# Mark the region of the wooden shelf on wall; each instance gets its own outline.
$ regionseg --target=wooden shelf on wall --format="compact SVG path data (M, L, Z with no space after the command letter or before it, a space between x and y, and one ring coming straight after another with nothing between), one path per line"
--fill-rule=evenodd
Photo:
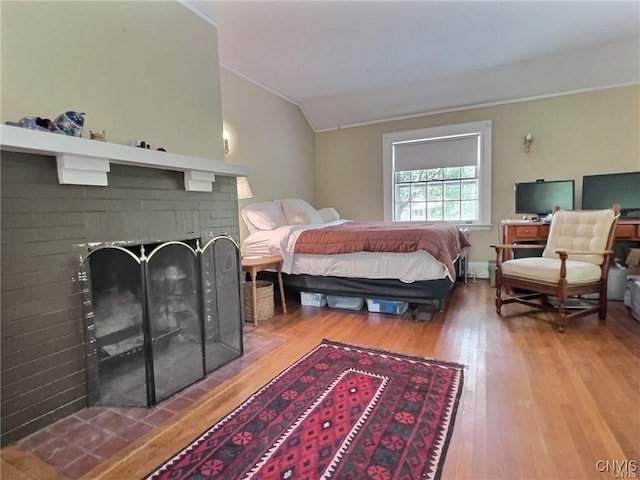
M107 174L112 163L184 172L185 190L210 192L216 175L231 176L248 176L250 170L245 166L212 159L196 157L105 142L34 130L7 125L0 125L0 142L2 150L8 151L56 156L58 168L58 177L60 184L72 184L102 186L108 186Z

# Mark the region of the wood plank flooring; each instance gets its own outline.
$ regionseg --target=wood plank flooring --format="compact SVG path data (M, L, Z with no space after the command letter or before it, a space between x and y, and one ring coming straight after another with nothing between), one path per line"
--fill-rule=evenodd
M258 326L261 332L286 338L284 343L202 398L172 421L157 428L87 474L83 479L139 479L192 440L324 338L376 348L462 363L466 365L463 391L443 472L442 479L576 479L637 478L640 458L640 323L634 320L622 302L610 302L607 323L602 323L593 315L570 323L564 335L556 332L546 312L525 313L527 308L517 305L504 306L502 318L496 314L493 301L494 291L485 280L456 286L443 312L436 312L429 322L410 323L408 311L403 317L301 306L289 301L289 315L280 314ZM41 461L13 446L2 450L2 479L57 478ZM628 459L627 471L612 471L612 467ZM429 316L427 311L420 311L419 320Z

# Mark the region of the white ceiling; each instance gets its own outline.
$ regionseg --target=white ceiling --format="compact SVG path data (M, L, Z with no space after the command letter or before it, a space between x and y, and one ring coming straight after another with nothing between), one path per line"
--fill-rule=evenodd
M217 23L220 61L222 66L299 105L315 131L323 130L470 106L640 82L640 1L256 1L181 1Z

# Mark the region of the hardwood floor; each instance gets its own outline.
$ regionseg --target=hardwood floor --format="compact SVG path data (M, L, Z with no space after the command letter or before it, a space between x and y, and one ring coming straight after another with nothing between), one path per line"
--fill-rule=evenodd
M574 321L562 335L554 329L546 313L538 312L527 314L524 306L512 305L503 308L503 318L496 315L493 301L494 291L485 280L457 286L447 303L445 312L436 312L429 322L410 323L408 311L404 317L299 306L289 301L289 314L277 316L259 325L260 332L285 337L284 343L200 399L172 421L157 428L84 476L88 479L137 479L143 476L197 436L324 338L392 351L458 362L466 365L463 391L443 472L442 479L571 479L638 478L637 463L640 459L640 323L634 320L622 302L610 302L607 323L599 323L596 315ZM2 479L49 479L60 478L38 459L14 446L2 450ZM420 312L419 319L428 316L428 312Z

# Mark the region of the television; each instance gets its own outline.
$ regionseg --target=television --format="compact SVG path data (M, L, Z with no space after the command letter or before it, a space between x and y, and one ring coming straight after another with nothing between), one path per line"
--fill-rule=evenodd
M609 208L615 204L619 204L621 209L621 218L640 218L640 171L636 172L630 172L606 174L590 175L583 176L582 187L582 204L581 208L587 210Z
M551 215L555 205L564 210L574 210L575 180L570 180L564 180L550 181L538 180L534 182L524 182L515 184L515 213L520 214L532 214L539 217Z

